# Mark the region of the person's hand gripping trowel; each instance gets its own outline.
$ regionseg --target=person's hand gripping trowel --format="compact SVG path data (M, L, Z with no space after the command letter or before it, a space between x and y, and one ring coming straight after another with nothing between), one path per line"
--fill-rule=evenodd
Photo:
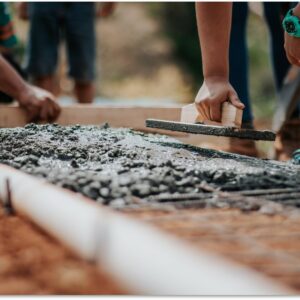
M217 122L221 122L222 109L222 103L228 101L239 110L244 108L236 92L229 82L229 42L231 22L232 4L228 3L207 4L198 2L196 5L197 23L201 47L203 70L204 81L196 97L195 102L201 116L206 120Z
M146 126L156 128L200 134L223 136L259 140L275 140L275 133L268 131L258 131L246 129L238 129L241 127L242 113L244 106L240 101L236 92L229 82L229 62L228 55L232 7L232 3L219 3L196 2L197 23L201 47L204 81L199 91L194 104L182 108L181 122L174 122L159 120L146 120ZM199 122L203 124L194 124Z

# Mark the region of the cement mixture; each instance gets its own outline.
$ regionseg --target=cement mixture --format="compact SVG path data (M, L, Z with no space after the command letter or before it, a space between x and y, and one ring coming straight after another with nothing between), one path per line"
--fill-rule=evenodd
M209 190L238 191L257 189L286 188L297 188L300 184L300 167L291 163L286 163L259 159L185 145L171 138L160 135L146 134L126 129L113 129L106 124L100 127L94 126L74 126L64 127L56 124L48 125L41 125L29 124L23 128L5 129L0 129L0 162L39 177L43 177L50 182L79 193L105 204L121 207L135 203L147 203L158 200L157 196L189 194L205 195ZM292 206L300 206L300 201L296 200ZM218 203L212 204L218 206Z

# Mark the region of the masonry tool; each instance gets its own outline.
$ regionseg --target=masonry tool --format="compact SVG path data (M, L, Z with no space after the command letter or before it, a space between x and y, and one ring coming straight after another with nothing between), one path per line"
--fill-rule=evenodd
M267 130L261 131L241 128L243 111L234 106L229 102L227 101L222 104L222 115L221 122L215 122L203 119L194 103L182 107L180 121L170 121L154 119L146 119L146 127L163 129L167 130L184 132L193 134L212 135L217 136L234 137L244 139L274 141L276 137L275 133Z

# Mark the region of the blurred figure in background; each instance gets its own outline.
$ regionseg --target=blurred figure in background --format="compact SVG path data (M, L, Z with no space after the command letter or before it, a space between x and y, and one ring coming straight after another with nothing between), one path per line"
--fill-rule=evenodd
M19 16L23 19L30 19L29 43L27 51L26 64L26 69L36 85L57 94L57 90L55 77L58 61L59 46L62 39L65 39L69 69L68 74L74 81L74 92L79 103L92 103L94 98L95 90L93 81L95 77L96 43L95 28L95 16L105 17L110 15L114 10L115 3L105 2L97 9L96 3L88 2L32 2L28 3L24 2L19 4Z
M253 117L249 93L248 66L247 36L246 29L249 8L247 2L234 2L232 10L232 22L229 54L230 74L229 79L236 91L245 107L243 115L243 128L253 128ZM285 15L290 8L298 3L289 2L262 2L264 13L270 36L270 51L276 90L278 94L282 86L283 81L291 65L286 58L284 47L284 32L282 28L282 22ZM254 141L237 139L231 138L229 148L224 150L232 152L254 156L258 156L258 154Z

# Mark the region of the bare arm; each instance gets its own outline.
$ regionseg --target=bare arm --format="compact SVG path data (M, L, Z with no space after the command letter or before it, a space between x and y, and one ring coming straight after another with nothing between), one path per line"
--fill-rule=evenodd
M196 7L197 23L200 42L202 55L204 81L196 97L195 101L200 113L204 119L215 121L220 121L221 117L221 104L227 100L237 107L244 108L244 106L239 100L235 91L229 82L229 45L231 25L232 7L232 3L197 2Z
M55 101L54 96L50 93L42 89L32 86L24 81L14 69L6 62L4 58L0 54L0 90L6 93L11 96L18 101L21 107L24 108L27 113L29 121L35 121L39 120L50 121L54 119L59 115L60 111L60 107Z
M285 43L284 45L287 57L290 63L296 65L300 67L300 38L289 36L286 31L285 34ZM300 4L298 3L296 7L293 10L293 14L299 18L300 18Z
M0 90L6 93L16 99L19 99L23 93L26 93L28 88L26 83L17 73L6 61L1 55L0 57Z
M228 78L229 73L228 68L228 54L231 25L232 3L218 3L196 2L196 8L197 22L199 37L201 45L204 77L210 77L214 76Z

